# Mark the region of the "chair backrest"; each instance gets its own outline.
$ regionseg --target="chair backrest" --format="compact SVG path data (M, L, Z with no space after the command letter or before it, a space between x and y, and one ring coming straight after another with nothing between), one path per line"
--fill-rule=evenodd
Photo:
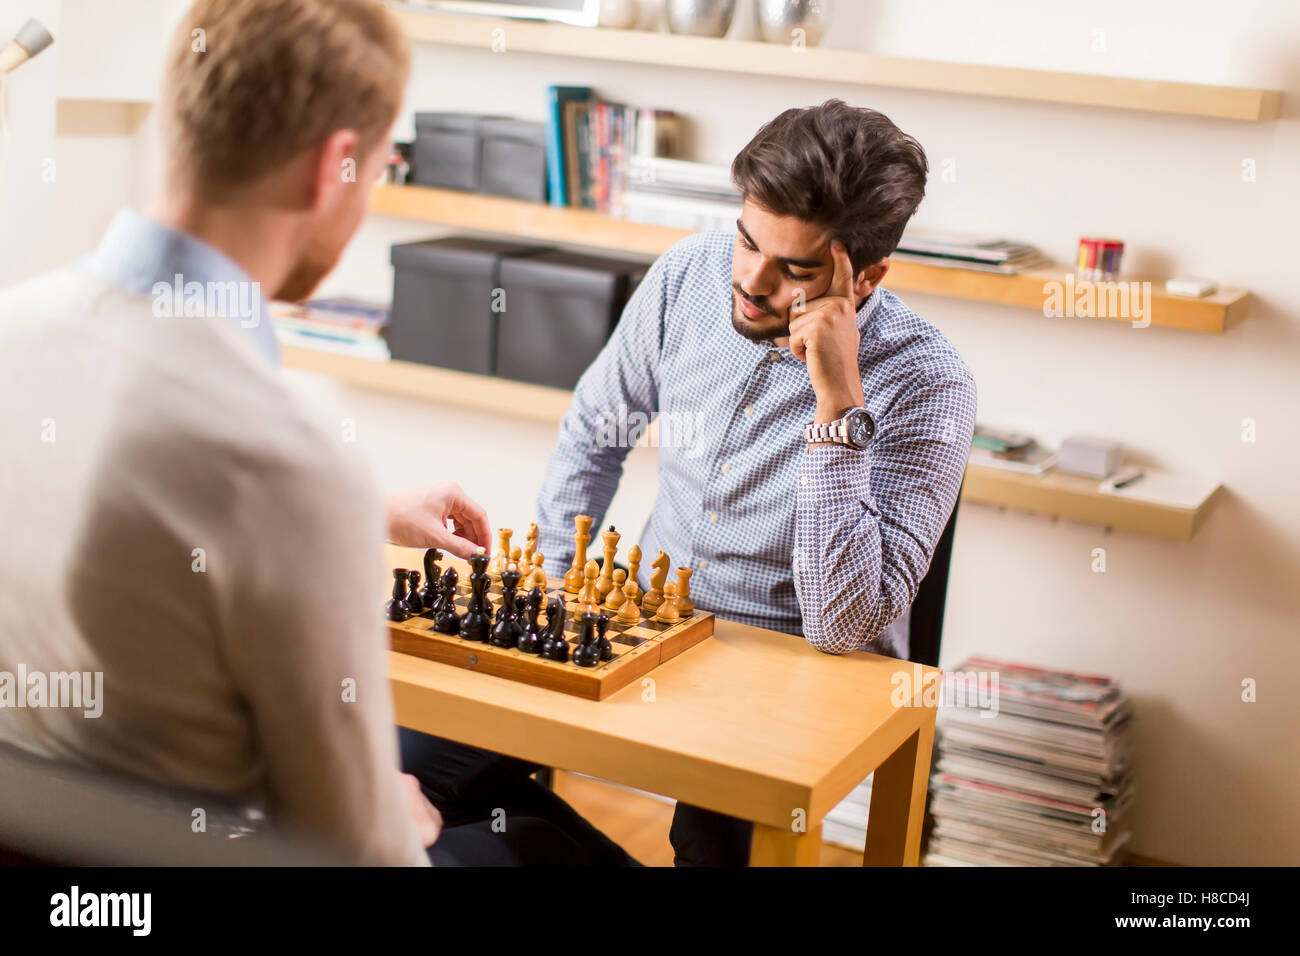
M929 569L919 585L916 596L911 606L908 636L910 661L931 666L938 666L947 589L958 505L956 503L935 548Z

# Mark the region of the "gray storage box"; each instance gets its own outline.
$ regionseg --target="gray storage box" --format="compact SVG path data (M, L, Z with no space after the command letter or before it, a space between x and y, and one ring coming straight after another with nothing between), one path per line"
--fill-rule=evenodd
M510 119L484 118L479 126L482 138L479 185L480 192L545 203L547 197L546 148L546 129L544 124Z
M561 388L572 388L605 343L636 284L645 273L645 266L635 262L577 254L555 250L523 258L505 258L501 264L500 279L507 306L499 318L495 372L503 377Z
M411 181L420 185L468 190L478 190L481 159L481 116L468 114L422 112L415 116L416 136L412 147Z
M392 246L391 259L395 272L392 315L389 330L389 345L393 358L483 374L493 374L496 340L497 313L493 311L494 290L499 288L499 264L503 255L529 256L545 248L514 242L450 237Z

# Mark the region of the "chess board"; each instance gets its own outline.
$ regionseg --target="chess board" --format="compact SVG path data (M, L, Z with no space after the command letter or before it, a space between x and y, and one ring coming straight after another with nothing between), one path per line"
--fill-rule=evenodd
M511 648L507 649L434 631L432 616L428 611L401 622L388 622L392 650L593 700L601 700L713 634L714 615L697 609L674 625L658 622L643 614L639 623L621 622L606 610L611 618L606 635L612 646L613 658L591 667L549 660ZM546 602L555 597L564 598L567 610L565 634L571 656L579 637L580 625L577 595L565 592L555 580L549 580L540 620L545 621ZM457 588L457 614L465 614L470 589L463 576ZM499 585L494 584L489 592L494 618L502 600Z

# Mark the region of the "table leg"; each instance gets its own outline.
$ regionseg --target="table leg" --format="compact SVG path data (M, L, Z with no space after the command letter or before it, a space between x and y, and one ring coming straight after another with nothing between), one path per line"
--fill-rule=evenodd
M818 866L820 862L822 843L821 823L818 823L803 833L795 832L788 827L773 827L755 823L751 847L750 866Z
M919 862L920 845L934 733L935 712L931 708L923 719L922 726L875 770L873 782L863 866L916 866Z

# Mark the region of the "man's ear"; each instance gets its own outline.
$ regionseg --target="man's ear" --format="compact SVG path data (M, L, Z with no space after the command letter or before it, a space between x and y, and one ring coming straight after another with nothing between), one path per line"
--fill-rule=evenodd
M882 282L890 267L890 260L887 256L859 272L856 278L854 290L856 298L860 300L869 296L874 290Z
M355 130L343 129L332 132L318 150L313 177L311 201L312 208L317 211L331 207L336 204L343 189L355 186L361 173L360 138Z

